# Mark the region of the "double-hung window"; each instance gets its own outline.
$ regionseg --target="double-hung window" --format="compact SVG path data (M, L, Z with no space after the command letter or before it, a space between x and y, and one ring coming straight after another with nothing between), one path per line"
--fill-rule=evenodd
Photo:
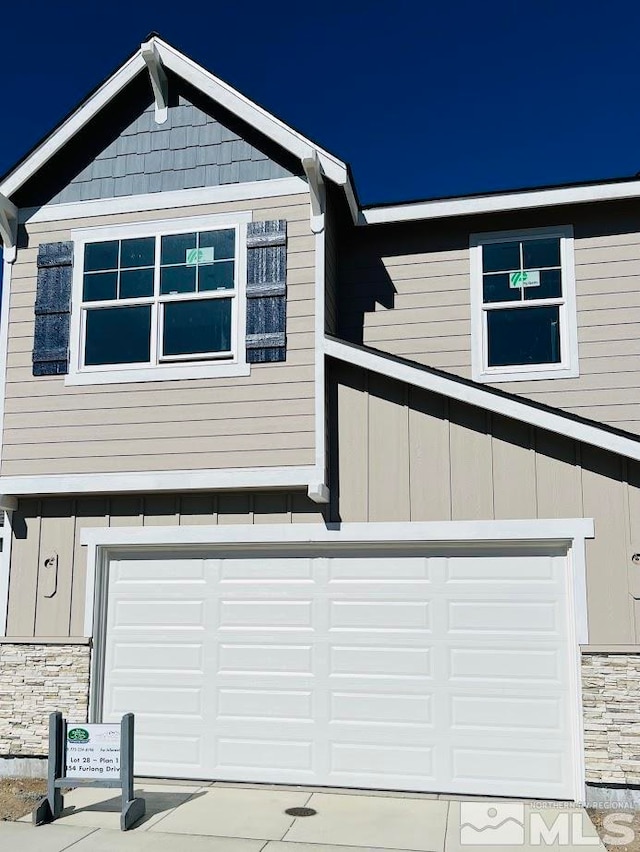
M97 232L83 231L75 242L74 318L72 336L72 382L83 383L98 375L100 381L123 381L248 373L244 352L244 301L246 224L197 219L118 228Z
M475 380L487 382L543 379L578 376L577 330L572 229L567 227L516 232L474 235L471 240L473 376Z

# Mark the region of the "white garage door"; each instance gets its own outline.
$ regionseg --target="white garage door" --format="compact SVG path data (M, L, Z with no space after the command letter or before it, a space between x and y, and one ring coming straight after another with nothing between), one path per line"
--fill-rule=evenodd
M137 716L137 772L145 775L558 798L574 796L575 652L568 634L566 556L501 552L432 556L378 553L268 556L246 555L136 556L111 561L105 655L103 721L114 721L130 710Z

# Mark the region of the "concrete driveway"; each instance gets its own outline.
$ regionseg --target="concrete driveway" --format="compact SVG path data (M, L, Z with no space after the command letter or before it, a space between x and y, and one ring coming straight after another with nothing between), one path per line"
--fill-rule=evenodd
M539 849L549 844L567 850L604 849L585 811L572 805L556 806L491 799L440 797L433 795L318 790L309 788L259 786L219 783L204 785L169 782L142 782L136 786L136 795L146 798L147 816L127 834L119 831L120 797L109 790L77 789L65 797L65 813L55 824L33 828L26 817L20 823L0 823L0 848L25 852L60 852L72 848L74 852L117 852L121 850L159 852L305 852L348 852L380 850L387 852L469 852L491 848L505 850ZM312 808L316 815L295 817L284 812L294 807Z

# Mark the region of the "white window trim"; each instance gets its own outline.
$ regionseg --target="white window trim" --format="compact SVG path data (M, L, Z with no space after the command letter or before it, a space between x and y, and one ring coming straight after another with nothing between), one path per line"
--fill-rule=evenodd
M470 238L471 290L471 320L472 376L474 381L481 383L491 383L572 378L579 377L574 247L573 228L568 225L521 230L472 234ZM489 368L487 364L486 312L483 307L482 246L486 244L540 237L560 237L560 245L563 295L560 307L560 343L562 358L559 364L519 365ZM544 300L541 304L558 304L559 299Z
M187 379L248 376L251 368L246 359L245 335L246 321L246 247L247 225L253 219L250 212L233 213L150 221L123 225L77 229L71 232L74 249L69 372L65 379L65 386L110 384ZM235 295L235 316L232 322L232 338L236 356L223 362L198 363L197 357L187 363L176 360L162 362L156 365L103 365L88 367L82 366L82 307L84 247L86 243L146 236L160 236L192 230L227 227L238 228L236 252L238 286ZM157 323L152 324L152 346L156 345Z

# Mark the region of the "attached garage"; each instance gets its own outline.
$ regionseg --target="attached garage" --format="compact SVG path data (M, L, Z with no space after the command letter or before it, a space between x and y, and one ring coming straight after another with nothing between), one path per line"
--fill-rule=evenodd
M236 549L227 545L170 550L120 549L103 558L99 640L94 665L93 718L114 721L130 710L137 716L137 773L154 776L549 798L579 798L583 781L572 558L567 544L465 543L458 544L298 545Z

